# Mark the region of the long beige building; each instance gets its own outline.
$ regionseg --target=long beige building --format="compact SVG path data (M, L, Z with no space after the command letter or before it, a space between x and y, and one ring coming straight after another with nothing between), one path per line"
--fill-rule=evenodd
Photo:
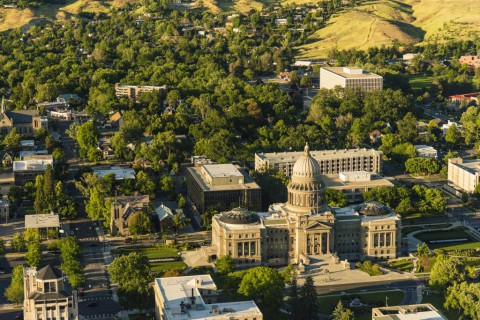
M371 201L343 208L330 208L324 202L325 185L322 180L320 165L311 155L306 145L304 153L294 164L288 190L288 203L271 205L268 212L256 213L240 207L214 216L212 222L212 246L206 251L211 259L225 255L230 255L238 266L249 267L259 265L272 266L303 263L309 265L311 256L337 255L341 259L370 259L374 260L396 258L401 248L401 219L393 210L376 201Z
M317 161L319 165L320 174L324 175L337 174L342 172L365 171L375 173L380 173L382 168L382 152L372 149L344 149L340 150L319 150L310 152L311 156ZM255 153L255 171L262 171L266 169L272 169L284 172L286 176L291 176L294 164L304 153L300 151L296 152Z
M24 268L24 300L23 311L25 320L44 320L49 319L78 320L78 302L77 293L67 288L62 275L59 270L55 269L48 265L37 271L37 268Z
M261 312L254 301L242 301L217 303L219 293L215 284L210 275L196 275L194 276L188 276L161 278L157 278L154 283L155 305L156 320L231 320L235 319L242 320L262 320L263 316Z
M358 67L325 67L320 69L320 88L333 89L337 86L345 88L350 88L361 89L365 91L379 90L383 90L383 77L379 75L366 71Z
M470 160L459 158L453 158L448 160L448 182L468 193L472 193L480 182L480 160Z
M167 91L167 87L166 85L160 86L151 86L129 85L122 85L116 82L115 87L115 92L117 97L127 97L133 100L138 101L140 96L142 93L160 91L166 92Z

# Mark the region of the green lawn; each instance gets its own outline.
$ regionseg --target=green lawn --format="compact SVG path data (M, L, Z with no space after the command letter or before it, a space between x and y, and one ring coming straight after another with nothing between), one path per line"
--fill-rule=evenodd
M402 234L402 236L404 236L412 232L419 231L425 229L421 226L406 226L401 228Z
M413 91L419 91L421 90L430 88L432 84L433 80L433 76L425 74L417 74L409 77L409 83Z
M141 253L145 255L150 259L166 258L171 257L179 257L179 250L175 247L162 245L158 245L154 247L137 247L123 248L115 250L115 253L122 255L128 254L132 252L136 252Z
M423 230L434 229L441 229L450 227L452 225L449 223L443 223L439 224L428 225L418 226L408 226L402 227L402 235L406 235L412 232Z
M393 269L401 271L408 272L412 271L413 267L413 261L410 259L403 259L401 260L393 261L388 263L388 266Z
M151 263L151 271L153 272L168 271L166 270L177 269L184 270L188 267L187 266L183 261L175 261L171 262L159 262Z
M480 242L476 240L466 232L462 230L453 230L449 231L442 231L426 232L420 233L415 235L416 238L422 241L427 243L430 249L455 250L474 249L480 247ZM436 240L459 239L464 238L469 239L462 242L440 243L431 243L429 241Z
M344 295L323 295L319 296L319 309L322 314L331 314L340 299L343 297L343 299L347 304L344 303L344 307L349 308L348 303L355 298L359 298L363 304L368 304L370 307L384 306L386 298L387 296L389 305L399 305L402 301L404 297L404 293L401 290L395 291L373 292L374 293L364 292L360 292L348 293ZM359 320L366 319L371 319L371 307L369 312L365 313L359 313L355 315L355 319Z

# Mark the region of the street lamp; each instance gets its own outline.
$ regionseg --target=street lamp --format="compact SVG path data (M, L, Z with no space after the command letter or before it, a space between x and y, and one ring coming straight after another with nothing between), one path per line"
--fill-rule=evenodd
M386 307L388 307L388 296L385 296L386 302Z

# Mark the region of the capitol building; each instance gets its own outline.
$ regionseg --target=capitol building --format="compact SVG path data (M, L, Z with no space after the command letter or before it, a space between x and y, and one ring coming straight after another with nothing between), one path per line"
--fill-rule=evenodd
M322 181L319 163L310 154L307 144L304 153L294 164L288 190L288 199L286 203L272 204L267 212L253 212L243 208L238 208L215 215L212 222L212 245L206 254L211 258L230 255L238 267L267 266L280 266L290 264L310 264L310 257L325 258L331 256L351 260L376 260L397 258L401 247L401 218L393 210L376 201L370 201L357 205L341 208L332 208L324 203L325 186Z

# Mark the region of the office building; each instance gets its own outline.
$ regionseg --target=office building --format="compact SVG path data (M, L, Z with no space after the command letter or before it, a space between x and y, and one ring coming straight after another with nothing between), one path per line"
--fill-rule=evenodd
M320 175L338 174L340 172L363 171L377 173L381 173L382 156L382 152L371 149L347 149L343 150L320 150L310 152L311 156L318 161L320 168ZM303 152L299 151L297 152L289 152L255 153L255 171L261 171L268 169L272 169L284 172L286 176L291 176L293 167L296 161L302 156Z
M211 164L187 168L187 176L186 174L188 200L195 206L197 211L202 213L211 206L218 206L223 210L232 208L241 205L256 210L260 210L261 206L261 188L244 170L232 164Z
M129 85L122 85L116 82L115 87L115 92L117 97L119 98L123 97L127 97L138 102L140 97L142 93L151 92L161 91L165 93L166 93L167 89L167 85L159 86L151 86Z
M13 161L13 170L15 185L19 186L23 186L28 181L35 182L37 175L44 173L48 165L53 166L53 159L52 155L34 155L22 157L25 160L19 161Z
M357 67L325 67L320 69L320 88L333 89L337 86L348 88L360 89L366 91L379 90L383 90L383 77L369 72Z
M263 316L261 312L254 301L242 301L217 303L217 297L219 294L217 288L210 275L197 275L193 276L172 277L164 278L157 278L154 283L155 305L155 311L156 319L165 320L230 320L234 319L249 320L262 320Z
M474 159L475 160L470 160L459 158L451 158L448 162L448 182L456 187L461 189L465 192L472 193L480 182L480 160Z
M393 210L376 201L370 201L357 205L341 208L331 208L323 202L326 187L322 181L320 166L310 154L307 145L304 153L295 163L288 187L288 203L272 204L267 212L254 212L241 207L215 215L212 220L212 246L205 251L208 258L213 259L225 255L230 255L238 267L249 267L260 265L276 266L301 263L306 265L310 264L310 256L337 256L343 259L363 260L368 259L375 260L397 258L401 247L401 219Z
M438 311L433 305L429 304L416 304L412 305L408 305L385 307L372 308L372 320L449 320L445 316Z
M78 320L78 304L77 293L69 288L60 271L55 269L49 265L37 271L37 268L24 268L24 303L23 308L24 316L24 320L43 320L52 319L61 320Z
M327 189L335 189L344 192L347 196L349 202L353 203L362 201L362 194L374 188L383 187L393 187L393 183L387 179L377 174L371 173L364 171L355 171L353 172L341 172L338 174L322 175L321 179Z

